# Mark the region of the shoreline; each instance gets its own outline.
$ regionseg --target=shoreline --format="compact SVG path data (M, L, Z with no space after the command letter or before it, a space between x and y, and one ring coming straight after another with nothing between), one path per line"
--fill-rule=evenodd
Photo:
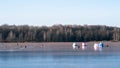
M73 42L41 42L35 43L37 42L28 42L20 43L16 43L10 42L12 43L0 43L0 51L74 51L72 47ZM107 41L103 43L106 45L108 44L110 47L108 47L112 49L110 50L120 51L120 42L115 42ZM93 50L93 46L94 42L87 42L88 45L86 50L84 51L92 51ZM77 50L80 51L81 51L81 46L82 42L76 42L79 46L80 44L80 49Z

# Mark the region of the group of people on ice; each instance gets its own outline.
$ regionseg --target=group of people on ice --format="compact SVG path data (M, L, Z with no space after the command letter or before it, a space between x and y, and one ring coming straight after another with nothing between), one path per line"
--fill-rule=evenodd
M79 49L81 47L83 51L84 49L85 51L86 46L87 48L87 43L85 42L84 41L81 45L81 46L77 44L78 43L73 43L72 47L74 48L72 49ZM93 47L95 51L96 50L100 50L105 46L103 42L99 42L101 43L94 43ZM108 48L108 45L107 46Z

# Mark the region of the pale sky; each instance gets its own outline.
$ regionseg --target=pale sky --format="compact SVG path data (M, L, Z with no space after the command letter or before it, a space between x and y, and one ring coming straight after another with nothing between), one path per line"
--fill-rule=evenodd
M86 24L91 25L101 25L116 26L120 27L120 0L0 0L0 26L1 24L18 25L32 25L37 26L48 25L46 26L57 24L61 24L65 25L67 24L74 25L72 24L82 25Z

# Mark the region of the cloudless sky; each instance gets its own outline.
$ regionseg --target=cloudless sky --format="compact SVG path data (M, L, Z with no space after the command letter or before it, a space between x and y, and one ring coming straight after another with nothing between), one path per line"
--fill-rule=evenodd
M37 26L48 25L46 26L57 24L64 24L62 25L69 24L73 25L75 24L82 25L86 24L91 25L101 25L116 26L120 27L120 0L0 0L0 26L1 24L18 25L33 25Z

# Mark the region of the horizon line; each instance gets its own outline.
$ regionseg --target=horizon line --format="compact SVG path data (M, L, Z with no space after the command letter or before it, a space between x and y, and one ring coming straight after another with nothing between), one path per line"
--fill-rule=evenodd
M15 25L16 26L23 26L25 25L29 26L40 27L45 26L50 27L59 25L66 26L105 26L112 27L116 27L120 28L120 26L114 26L108 25L96 24L58 24L46 25L36 25L24 24L9 24L3 23L5 24L0 24L0 26L6 25L11 26Z

